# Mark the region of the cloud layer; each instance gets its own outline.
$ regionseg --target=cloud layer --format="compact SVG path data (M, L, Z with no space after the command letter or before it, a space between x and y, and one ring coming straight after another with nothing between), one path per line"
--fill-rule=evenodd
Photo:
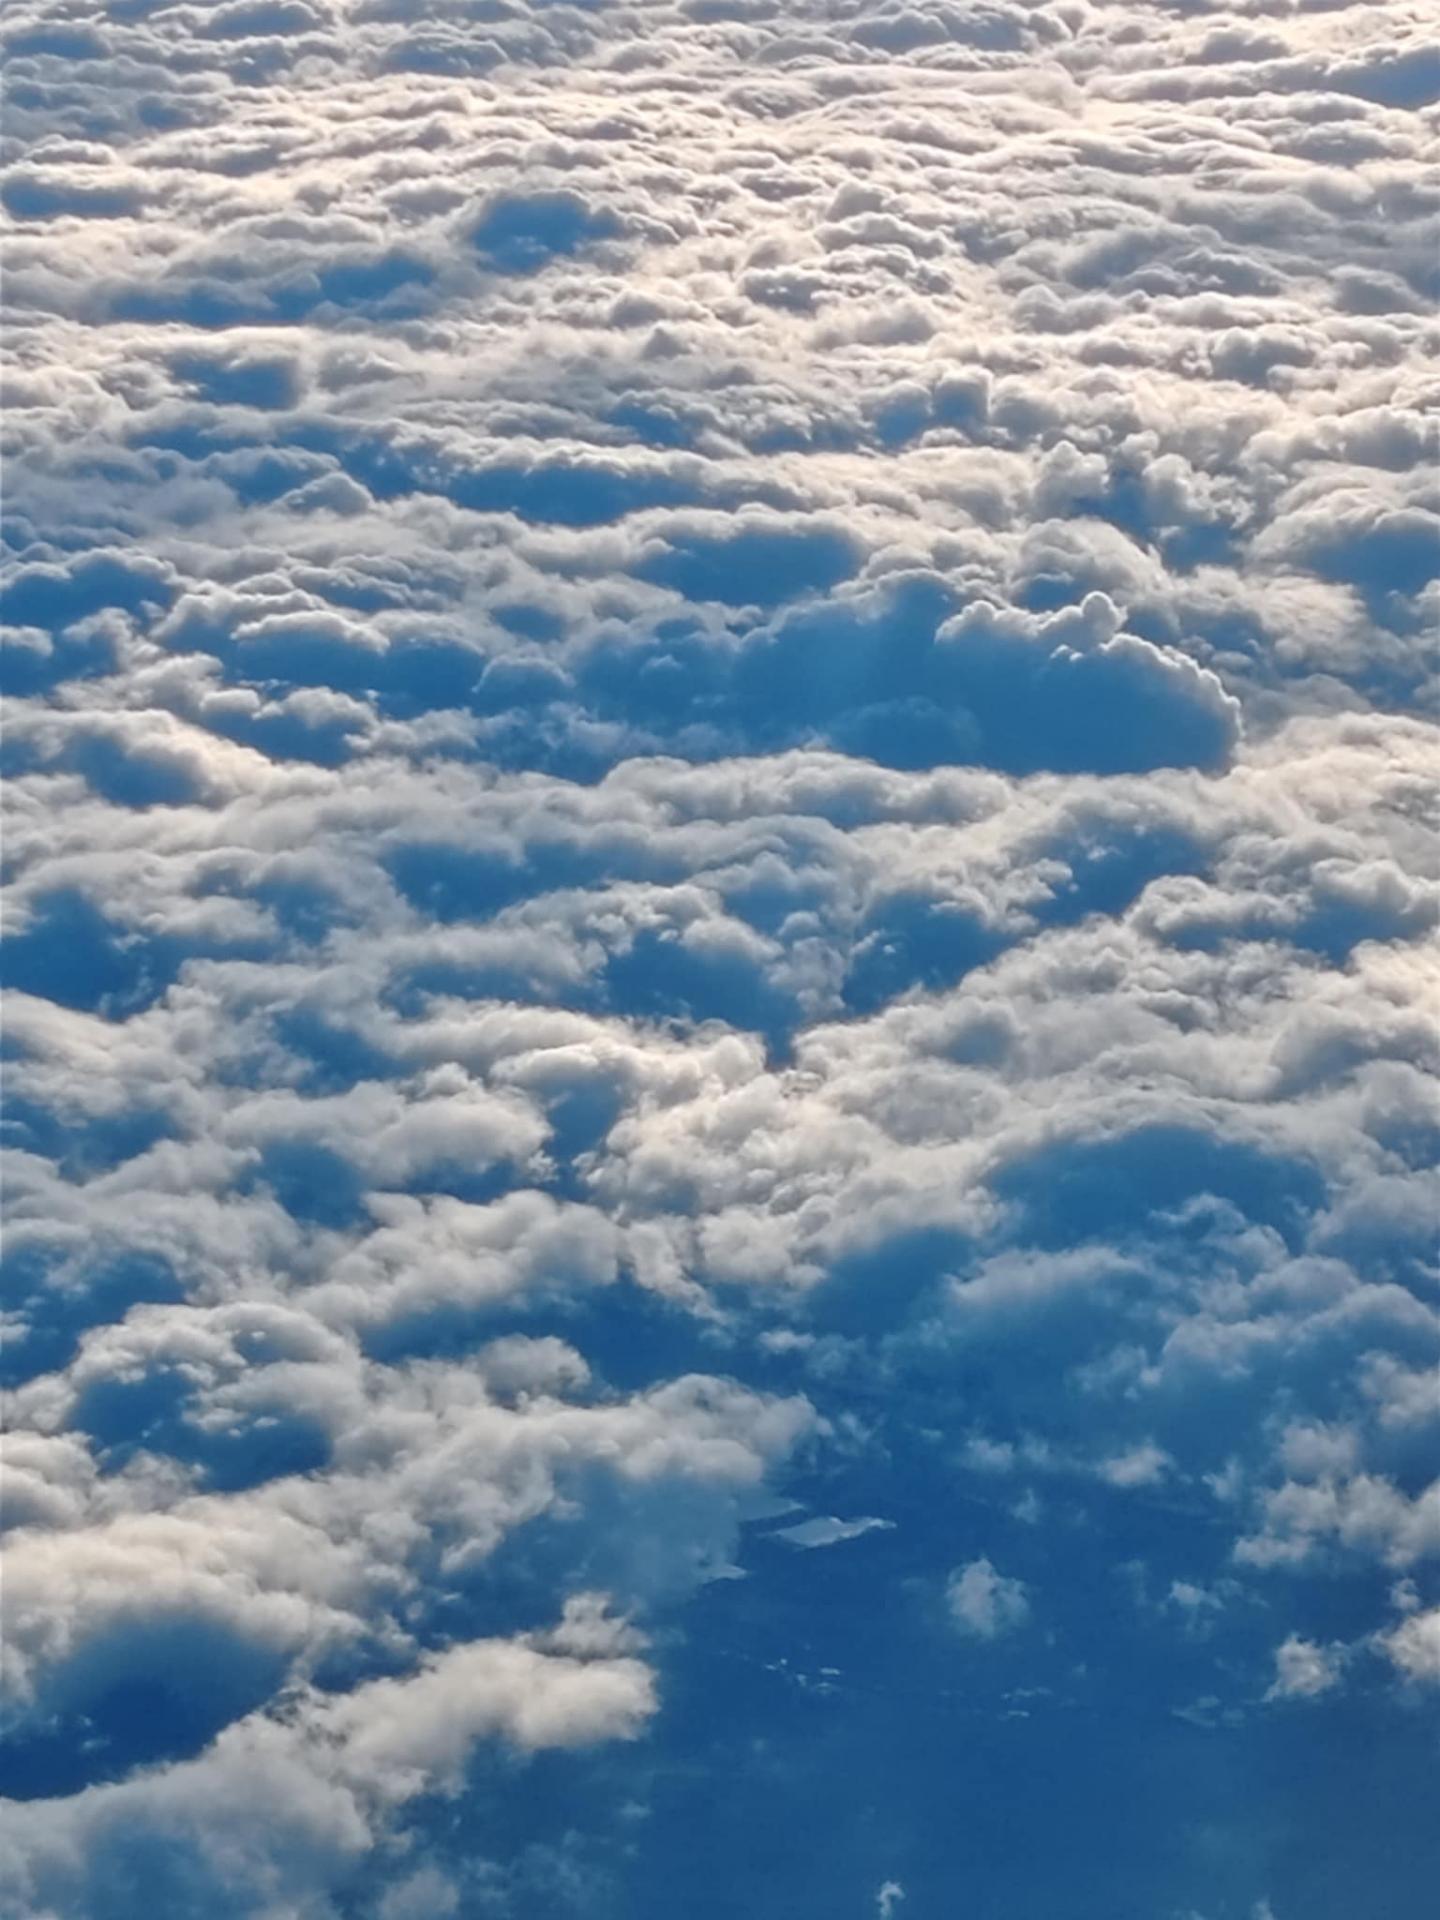
M191 1912L330 1920L415 1916L931 1912L968 1886L982 1910L1158 1914L1409 1915L1437 1862L1419 1785L1437 1636L1434 672L1440 545L1434 395L1436 65L1424 7L714 0L599 6L286 0L93 6L18 0L6 16L5 825L7 1556L3 1896L17 1920ZM1103 1750L1134 1824L1098 1800L1089 1749ZM956 1833L952 1807L973 1793L987 1838ZM1353 1818L1359 1753L1384 1773Z

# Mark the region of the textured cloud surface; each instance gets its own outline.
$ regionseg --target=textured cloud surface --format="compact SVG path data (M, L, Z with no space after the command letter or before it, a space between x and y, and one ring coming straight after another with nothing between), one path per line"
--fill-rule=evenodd
M4 627L7 1530L0 1910L11 1920L835 1919L874 1911L1117 1920L1414 1920L1440 1867L1433 1813L1440 1590L1435 634L1440 614L1435 18L1426 5L949 0L196 0L16 0L6 13Z

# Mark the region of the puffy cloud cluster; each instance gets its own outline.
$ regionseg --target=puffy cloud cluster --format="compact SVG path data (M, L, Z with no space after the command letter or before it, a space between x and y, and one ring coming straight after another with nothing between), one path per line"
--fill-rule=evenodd
M1014 1631L1024 1625L1029 1616L1029 1604L1023 1583L999 1574L988 1559L982 1557L955 1571L947 1584L947 1600L957 1629L966 1635L983 1640L991 1640Z
M821 1566L833 1607L901 1622L931 1691L1014 1727L1078 1710L1083 1674L1111 1676L1113 1725L1286 1729L1308 1712L1381 1715L1398 1752L1436 1674L1437 1436L1434 706L1440 539L1434 376L1437 215L1425 168L1440 79L1422 7L701 0L598 6L285 0L96 6L21 0L7 14L4 682L7 1313L6 1791L29 1802L1 1868L16 1917L175 1911L299 1917L660 1912L717 1895L652 1840L596 1841L606 1783L634 1820L674 1805L641 1765L570 1753L547 1830L512 1839L496 1812L525 1756L648 1735L689 1778L752 1765L695 1748L696 1661L789 1676L870 1751L863 1679L765 1641ZM1145 1884L1154 1911L1318 1907L1284 1843L1246 1839L1217 1897L1213 1859ZM846 1858L844 1888L766 1880L774 1912L922 1902L960 1870L920 1848ZM966 1861L998 1907L1059 1910L1028 1864ZM462 1860L442 1808L485 1831ZM859 1623L837 1659L881 1660ZM770 1911L732 1881L723 1911Z
M572 1604L552 1639L564 1646L573 1621L582 1626L583 1653L553 1651L522 1640L483 1640L453 1647L403 1679L377 1678L337 1698L301 1691L278 1712L250 1714L226 1727L204 1754L166 1769L84 1789L67 1802L41 1803L8 1831L3 1847L7 1877L28 1911L124 1912L144 1874L146 1899L175 1912L202 1893L223 1913L312 1911L328 1880L354 1877L381 1838L386 1813L424 1794L454 1792L475 1743L503 1736L521 1753L635 1736L655 1709L651 1675L610 1623L608 1652L595 1643L597 1614Z

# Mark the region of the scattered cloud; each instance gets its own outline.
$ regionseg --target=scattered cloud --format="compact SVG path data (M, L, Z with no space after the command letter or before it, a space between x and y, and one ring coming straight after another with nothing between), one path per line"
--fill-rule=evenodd
M989 1641L1009 1634L1026 1625L1031 1610L1026 1585L1019 1580L1001 1575L987 1558L981 1557L955 1570L949 1577L946 1593L950 1614L958 1631L969 1637Z
M1418 1684L1440 1684L1440 1608L1412 1613L1381 1639L1381 1645L1398 1672L1404 1677Z
M1340 1682L1341 1655L1339 1650L1308 1641L1292 1633L1275 1652L1275 1679L1266 1695L1267 1699L1314 1699L1332 1691Z

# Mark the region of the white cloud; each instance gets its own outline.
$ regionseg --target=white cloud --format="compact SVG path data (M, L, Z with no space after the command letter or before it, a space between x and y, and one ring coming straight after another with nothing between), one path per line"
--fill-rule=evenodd
M1313 1699L1329 1692L1339 1684L1343 1649L1324 1646L1293 1633L1275 1650L1275 1678L1266 1695L1267 1699Z
M281 1714L256 1714L234 1722L200 1757L61 1799L29 1802L22 1818L9 1818L0 1852L0 1881L17 1910L80 1914L135 1847L151 1849L159 1877L151 1892L162 1903L186 1887L228 1913L316 1907L356 1860L377 1845L398 1808L418 1795L455 1788L477 1743L502 1738L524 1752L635 1737L656 1708L651 1672L635 1658L544 1653L521 1641L490 1640L453 1647L404 1678L374 1680L343 1696L304 1693Z
M1440 1609L1413 1612L1389 1633L1381 1636L1380 1644L1398 1671L1411 1681L1422 1684L1440 1683Z
M839 1544L876 1530L892 1530L895 1523L872 1516L843 1520L830 1516L816 1516L776 1530L774 1537L802 1550L811 1550Z
M982 1640L993 1640L1013 1632L1024 1626L1030 1615L1030 1604L1025 1583L999 1573L987 1557L981 1557L952 1572L947 1583L946 1596L952 1620L962 1634Z
M1163 1479L1174 1463L1166 1452L1150 1443L1145 1443L1101 1462L1099 1475L1110 1484L1120 1488L1153 1487Z
M818 1549L891 1524L887 1421L903 1420L992 1515L1027 1515L1026 1567L1120 1488L1184 1539L1154 1579L1206 1647L1336 1571L1417 1569L1440 1548L1426 1427L1434 1412L1434 755L1433 217L1421 181L1434 79L1422 8L1351 4L1224 15L1116 6L708 5L112 7L19 0L8 11L5 677L6 1189L15 1429L7 1444L7 1682L24 1737L69 1737L87 1786L38 1812L24 1901L78 1915L131 1825L210 1871L235 1808L245 1913L327 1917L328 1888L389 1829L374 1771L442 1791L479 1737L534 1743L648 1724L638 1621L727 1570L792 1460L825 1475L775 1539ZM210 1702L213 1746L138 1776L83 1731L121 1672L142 1683L174 1664ZM436 1623L533 1554L562 1624L471 1647ZM1023 1624L1030 1589L979 1558L950 1576L954 1626L988 1640ZM464 1911L468 1892L400 1848L375 1867L378 1912ZM1293 1635L1279 1648L1274 1697L1322 1691L1341 1656ZM1366 1633L1403 1678L1431 1676L1429 1613ZM334 1660L387 1662L395 1676L336 1698L303 1691Z

